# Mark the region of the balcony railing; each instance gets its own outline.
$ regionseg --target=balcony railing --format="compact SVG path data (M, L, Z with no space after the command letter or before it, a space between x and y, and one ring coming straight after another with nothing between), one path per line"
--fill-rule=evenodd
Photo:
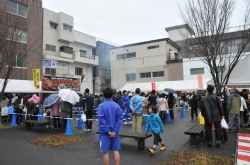
M80 52L78 51L74 51L74 54L75 58L86 58L95 60L95 55L94 55L91 53Z

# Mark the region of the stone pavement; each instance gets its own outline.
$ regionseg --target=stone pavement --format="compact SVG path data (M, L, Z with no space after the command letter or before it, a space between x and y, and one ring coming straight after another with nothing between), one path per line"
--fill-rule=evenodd
M39 137L51 135L59 133L50 129L46 132L42 132L30 130L26 130L25 126L20 126L15 128L0 130L0 159L1 165L50 165L90 165L102 165L102 155L99 151L99 146L98 142L99 136L96 134L98 123L94 122L93 128L92 132L86 132L75 128L77 125L77 121L71 121L72 130L77 135L90 138L90 141L83 142L69 145L65 147L48 148L36 146L31 144L30 141ZM185 118L179 118L179 113L175 111L175 118L173 122L164 122L165 130L162 136L162 138L167 147L165 151L160 151L157 147L155 155L150 155L147 149L140 151L137 150L137 143L134 139L128 138L121 138L121 145L122 148L120 152L121 158L121 165L125 164L130 165L153 165L162 160L168 157L168 156L172 151L183 150L188 150L206 153L210 153L230 157L234 157L236 145L236 133L229 134L229 144L222 144L221 148L211 147L207 147L204 143L204 139L201 138L202 145L193 146L189 145L189 136L185 135L184 132L185 131L198 122L199 121L191 121L190 112L185 111ZM152 147L153 137L146 139L146 148ZM131 131L131 125L124 125L122 128L124 132ZM112 153L110 153L111 160L111 164L113 164L112 157L113 159Z

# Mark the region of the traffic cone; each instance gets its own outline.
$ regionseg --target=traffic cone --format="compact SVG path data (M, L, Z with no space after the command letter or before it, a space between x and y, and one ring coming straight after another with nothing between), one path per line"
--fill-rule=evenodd
M16 120L16 116L17 114L15 112L12 116L12 121L11 126L13 127L17 126Z
M41 126L38 124L37 124L35 129L33 130L41 130ZM37 117L37 121L41 121L41 115L38 115Z
M170 115L170 111L168 114L167 112L166 119L165 121L169 121L168 122L172 121Z
M180 118L184 118L185 117L184 110L185 107L183 105L180 109Z
M83 121L81 119L81 113L80 113L77 127L76 128L81 129L85 128L83 126Z
M67 122L65 135L70 136L74 134L71 129L71 125L70 120L68 115L68 117Z

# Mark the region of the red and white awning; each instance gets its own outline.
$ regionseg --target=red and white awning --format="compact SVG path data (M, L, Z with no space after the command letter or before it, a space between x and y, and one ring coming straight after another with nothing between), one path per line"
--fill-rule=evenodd
M237 148L236 159L237 162L235 163L238 165L249 165L250 163L250 134L245 134L239 133L238 136Z

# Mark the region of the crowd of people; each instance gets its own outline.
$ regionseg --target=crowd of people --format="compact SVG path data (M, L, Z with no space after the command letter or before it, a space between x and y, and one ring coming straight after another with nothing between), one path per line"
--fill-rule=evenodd
M0 103L1 113L4 114L10 105L14 107L14 112L18 114L17 119L17 124L22 124L23 113L32 114L31 119L37 120L37 115L45 113L53 118L53 126L54 130L66 130L67 120L56 118L58 117L67 118L68 116L72 119L72 110L73 106L82 107L87 119L93 119L94 111L95 107L98 107L98 114L99 124L98 129L100 133L100 149L103 154L103 158L104 162L110 161L107 154L110 149L114 151L115 159L119 162L119 152L120 146L117 134L121 128L122 124L132 124L132 133L142 133L142 120L146 119L144 131L146 135L150 129L154 136L153 147L149 149L150 153L154 155L157 144L161 144L160 150L165 150L166 147L162 140L160 135L164 130L163 122L165 121L168 112L173 120L175 107L182 107L187 111L191 110L191 120L198 119L198 108L205 121L204 125L206 134L205 138L206 142L209 147L213 146L212 131L215 131L215 143L217 147L229 141L227 134L233 131L234 124L236 128L236 132L241 132L241 129L249 124L248 104L250 95L248 90L244 89L240 92L233 87L228 92L214 92L214 87L208 84L206 93L200 93L194 92L191 94L183 93L179 96L171 93L167 94L163 93L160 94L153 90L149 93L141 92L140 88L137 88L134 93L125 90L121 92L113 93L112 89L108 88L104 90L102 94L98 97L93 94L91 95L88 88L85 89L84 95L80 95L79 103L74 105L65 101L58 99L54 104L49 107L44 108L44 112L41 112L42 103L40 99L36 94L30 95L20 95L22 94L3 96ZM92 131L92 120L87 120L85 131ZM228 124L228 129L222 128L220 122L224 119Z

